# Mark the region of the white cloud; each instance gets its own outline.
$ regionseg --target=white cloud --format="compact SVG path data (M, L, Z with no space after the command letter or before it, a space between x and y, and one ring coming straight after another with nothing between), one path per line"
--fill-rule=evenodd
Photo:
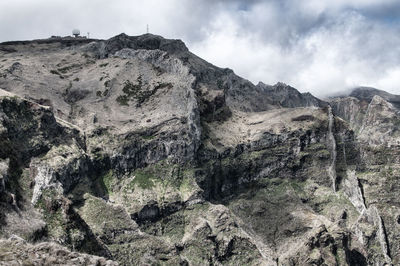
M193 51L206 59L220 66L232 68L236 73L249 79L254 83L261 81L271 84L281 81L290 84L303 92L309 91L318 96L322 96L356 86L374 86L395 93L400 93L400 88L397 77L398 72L392 69L400 66L400 36L397 30L368 20L366 17L355 11L347 11L340 14L336 18L320 25L307 32L290 35L295 29L283 25L282 30L276 25L276 31L281 34L288 34L292 41L287 45L283 45L275 39L268 41L268 36L262 35L258 32L243 28L242 18L228 12L216 18L209 33L203 41L190 45ZM257 9L254 13L250 9L245 17L253 17L255 21L263 22L259 11L263 9ZM265 16L269 14L270 7L266 7ZM269 35L270 28L264 32ZM274 17L274 21L280 20ZM276 38L277 34L272 33Z
M146 32L146 24L150 24L150 32L169 38L182 38L192 51L210 62L222 67L229 67L242 76L254 82L262 81L271 84L280 81L293 85L302 91L310 91L319 96L346 88L360 85L373 86L400 94L399 78L400 56L400 20L396 20L400 5L397 0L309 0L305 1L291 0L207 0L203 1L185 0L111 0L1 0L0 5L0 41L24 39L43 38L53 35L70 35L72 28L79 28L82 33L91 32L91 37L106 38L124 32L130 35L138 35Z

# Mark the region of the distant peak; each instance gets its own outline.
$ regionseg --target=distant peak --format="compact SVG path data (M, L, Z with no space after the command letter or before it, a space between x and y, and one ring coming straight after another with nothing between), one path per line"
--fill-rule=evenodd
M370 102L377 96L389 102L395 106L396 108L400 109L400 95L397 95L391 94L385 91L370 87L358 87L353 89L349 95L349 96L354 97L360 100L364 100L365 101Z
M279 82L274 85L267 85L260 81L257 85L258 89L259 88L271 98L275 104L281 105L283 107L287 107L291 108L296 107L317 106L321 107L326 105L326 103L313 96L311 93L300 93L298 90L287 84L282 82Z
M106 41L106 48L109 54L115 52L124 48L139 49L154 50L159 49L173 54L185 52L188 52L188 48L186 46L183 41L175 39L166 39L161 36L152 34L149 33L137 36L130 36L124 33L122 33L111 38Z
M288 87L293 88L285 83L281 82L277 82L274 86L275 87Z
M270 86L266 84L261 81L260 80L256 86L259 87L265 87Z

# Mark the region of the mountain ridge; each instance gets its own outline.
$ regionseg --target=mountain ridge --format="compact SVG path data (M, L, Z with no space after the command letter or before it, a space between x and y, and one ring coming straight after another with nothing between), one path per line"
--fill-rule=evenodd
M324 101L282 83L274 85L254 84L234 74L232 70L219 68L192 54L182 42L152 35L132 36L121 34L107 40L29 42L0 44L0 158L0 237L7 238L18 235L28 241L58 242L71 250L102 256L124 265L140 264L225 265L245 264L250 265L391 265L400 262L398 218L400 214L398 195L400 164L400 118L392 99L382 94L368 98L363 91L350 97L339 97ZM31 246L27 245L18 252L30 252Z

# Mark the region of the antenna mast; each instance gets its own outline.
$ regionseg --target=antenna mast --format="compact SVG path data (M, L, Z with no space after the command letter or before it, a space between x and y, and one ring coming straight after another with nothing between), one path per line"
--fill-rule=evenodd
M146 29L148 35L149 33L149 25L147 23Z

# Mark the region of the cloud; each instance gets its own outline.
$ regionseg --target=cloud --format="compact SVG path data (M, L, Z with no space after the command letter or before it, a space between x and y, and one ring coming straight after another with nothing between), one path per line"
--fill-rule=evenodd
M309 1L306 5L287 7L271 2L265 3L259 2L243 11L231 12L226 12L215 18L205 39L192 45L191 49L206 59L219 65L232 68L240 75L245 77L256 83L260 81L271 84L281 81L292 85L302 91L309 91L318 96L324 96L344 89L362 85L367 86L374 86L395 93L400 93L400 87L396 77L400 64L400 38L398 25L390 25L383 21L377 21L363 13L376 6L378 1L349 1L343 2L339 1L334 5L320 0L316 6L309 5L314 1ZM295 15L294 7L304 13ZM353 10L359 4L360 10Z
M143 1L121 0L108 1L104 0L16 0L10 1L0 1L0 41L24 39L44 38L54 35L70 35L72 28L79 28L82 33L90 32L93 38L108 38L122 32L132 35L145 34L146 24L150 24L150 32L169 38L179 38L184 40L192 51L215 65L232 68L236 73L256 83L260 81L271 84L282 81L296 87L301 91L310 91L318 96L358 85L373 86L395 93L400 93L399 79L400 57L400 2L396 0L338 0L334 1L322 0L210 0L199 1L189 0L151 0Z

